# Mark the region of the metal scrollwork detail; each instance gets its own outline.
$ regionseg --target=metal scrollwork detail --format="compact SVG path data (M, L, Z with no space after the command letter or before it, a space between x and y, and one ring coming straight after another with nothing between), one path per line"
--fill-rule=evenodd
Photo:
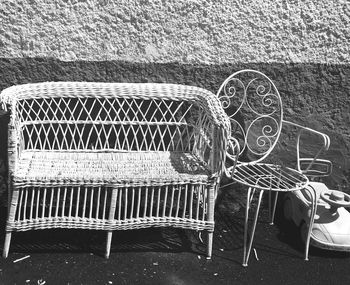
M261 82L261 80L257 78L252 79L247 85L245 99L246 97L246 103L249 108L253 112L258 116L271 116L277 112L281 109L280 98L272 86L272 82L268 81Z
M279 133L279 125L278 121L274 118L270 116L261 116L256 119L251 123L247 129L246 136L246 142L245 147L252 153L258 156L262 156L268 153L273 145Z
M227 78L218 91L218 96L222 106L231 120L232 134L240 143L241 155L245 150L261 158L265 156L272 150L276 143L280 133L283 113L281 99L277 89L271 80L265 75L257 71L245 70L236 73Z

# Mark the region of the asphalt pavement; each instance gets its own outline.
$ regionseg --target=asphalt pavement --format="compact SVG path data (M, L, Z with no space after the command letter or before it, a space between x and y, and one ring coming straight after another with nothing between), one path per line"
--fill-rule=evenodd
M108 260L103 257L106 233L99 231L75 230L49 230L14 233L8 259L0 259L0 284L170 284L285 284L350 284L350 254L340 253L310 248L310 261L304 261L303 256L304 249L299 237L298 228L285 222L278 211L275 225L269 225L265 201L261 211L248 267L242 267L243 241L244 193L230 191L219 196L216 212L216 228L214 238L214 250L212 260L207 260L205 256L205 248L196 232L167 228L114 232L111 255ZM4 221L2 219L1 230L3 232ZM0 216L5 217L3 209Z

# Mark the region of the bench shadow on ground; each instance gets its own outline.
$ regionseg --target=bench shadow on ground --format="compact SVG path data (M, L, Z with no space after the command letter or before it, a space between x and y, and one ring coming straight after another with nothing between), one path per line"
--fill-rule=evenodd
M106 240L106 232L74 229L47 229L45 230L35 230L20 232L13 232L12 236L10 252L15 253L31 254L40 253L92 253L96 255L104 256ZM120 231L114 231L112 244L111 253L122 252L160 252L169 253L186 252L205 257L206 253L206 246L205 235L195 231L167 227L165 228L150 228L134 230ZM214 256L217 255L217 251L221 249L225 249L225 251L239 250L242 248L243 226L243 219L235 216L240 206L231 195L219 195L215 214L216 222L216 226L214 236ZM4 233L6 212L6 208L1 207L0 224L0 231ZM1 248L3 244L3 235L1 235L0 244Z
M106 233L102 231L96 231L69 229L55 229L53 230L42 230L13 233L10 251L25 254L48 253L90 253L103 257L105 251ZM218 195L215 212L215 226L213 250L213 258L237 264L241 264L243 253L244 212L246 195L246 190L242 187L236 185L232 187L222 188ZM206 248L205 235L199 235L195 231L170 228L147 228L138 230L114 231L111 253L124 252L149 252L172 253L186 252L205 257ZM281 202L284 196L280 195L276 214L275 225L271 226L268 221L267 196L265 194L258 222L253 246L258 251L299 260L303 256L304 246L300 240L298 228L283 218ZM339 258L349 258L349 253L331 251L310 247L310 257ZM0 208L0 231L4 232L6 212L6 208ZM251 223L253 218L251 214L249 221ZM0 243L3 244L3 234L2 236Z
M102 256L104 255L106 239L106 233L102 231L94 231L74 229L51 229L47 230L34 230L22 232L13 232L10 252L27 254L40 253L91 253ZM186 252L205 256L206 248L205 234L199 235L199 233L194 231L171 228L148 228L144 229L123 231L114 231L111 252L168 252L172 253L181 252ZM232 188L224 189L218 195L215 212L215 227L213 249L213 258L218 258L239 264L243 249L244 214L245 194L245 189L239 188L232 190ZM277 235L281 241L298 250L302 250L301 244L296 241L294 229L284 225L282 219L276 219L277 226L283 230ZM277 251L274 247L261 243L257 232L254 242L256 248L262 251ZM6 212L6 208L1 208L0 230L4 232ZM268 220L263 217L259 217L258 227L266 225ZM287 254L289 253L275 252L279 254ZM262 215L264 211L264 207L262 205ZM3 237L0 241L3 244Z
M91 253L103 257L105 252L106 238L106 232L102 231L97 231L74 229L51 229L47 230L35 230L23 232L13 232L12 237L10 252L30 254L43 253ZM149 228L145 229L122 231L114 231L111 252L181 252L192 252L191 243L186 232L179 229L163 228ZM1 230L5 229L2 225ZM3 243L3 238L0 242Z

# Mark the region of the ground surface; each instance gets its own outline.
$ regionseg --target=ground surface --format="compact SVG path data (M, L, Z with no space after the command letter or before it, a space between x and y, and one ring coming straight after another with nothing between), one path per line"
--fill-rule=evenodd
M303 261L303 247L299 240L297 228L287 223L278 215L274 226L268 225L266 201L261 213L254 244L256 255L252 252L247 269L242 267L243 207L244 191L229 191L224 189L218 201L216 215L216 228L214 240L214 251L212 260L206 260L204 253L205 249L194 232L171 229L152 229L114 233L111 257L107 260L103 256L105 233L93 231L66 231L62 230L19 233L13 235L10 256L6 259L0 259L0 284L350 284L349 268L350 264L350 255L345 253L337 253L311 248L309 262ZM14 261L27 255L31 257L14 263Z

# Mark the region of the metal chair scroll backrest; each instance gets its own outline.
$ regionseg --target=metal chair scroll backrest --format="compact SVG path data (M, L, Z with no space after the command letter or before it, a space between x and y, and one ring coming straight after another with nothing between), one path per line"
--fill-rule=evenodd
M283 125L288 125L294 127L299 130L296 135L297 165L297 170L309 176L314 172L322 161L318 158L321 153L329 148L330 141L328 136L315 130L285 120L283 114L283 106L280 94L277 88L271 79L259 71L246 69L239 71L231 75L223 82L218 91L217 94L223 108L230 119L231 127L231 142L236 150L227 156L233 160L234 164L243 164L247 163L252 164L266 161L278 142ZM300 147L301 135L306 132L322 137L323 143L311 158L301 157L300 152Z
M238 163L244 162L249 157L250 162L258 162L262 161L268 156L275 146L278 141L281 132L283 116L282 101L279 93L275 85L267 76L260 72L252 70L242 70L231 75L222 84L217 93L223 107L230 118L232 133L233 137L238 140L240 152L237 158Z
M277 199L277 195L280 190L285 192L298 190L305 187L309 183L307 175L311 173L312 167L317 165L317 159L320 153L329 147L329 139L326 135L283 119L283 110L281 97L274 83L263 73L253 70L241 70L228 77L219 88L217 95L223 107L230 119L231 127L231 149L228 156L233 163L227 167L226 172L235 181L249 187L247 201L244 240L244 251L243 266L247 265L253 239L262 195L265 190L270 192L270 211L271 225L273 222ZM274 162L270 163L265 162L279 140L283 124L288 124L299 129L297 136L297 169L292 169ZM313 158L300 158L300 141L301 135L304 130L323 137L323 145ZM255 190L260 190L259 198L248 249L247 248L247 233L249 209ZM307 259L310 234L309 230L305 252L305 259ZM271 212L271 192L276 192L275 199ZM316 200L312 205L312 219L315 212Z

